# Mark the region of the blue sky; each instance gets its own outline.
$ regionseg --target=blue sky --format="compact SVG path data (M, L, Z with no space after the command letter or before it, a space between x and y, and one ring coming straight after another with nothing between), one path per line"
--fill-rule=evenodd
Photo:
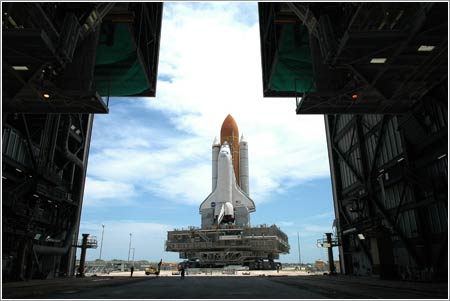
M295 99L263 99L257 3L202 2L198 3L173 2L164 4L157 92L156 98L110 98L110 114L95 116L80 229L80 233L89 233L96 236L100 244L102 224L105 225L102 259L127 259L131 232L135 259L179 261L178 254L165 252L164 245L168 230L200 225L199 205L211 191L211 145L215 136L219 136L221 124L228 114L232 115L248 141L250 173L250 194L256 205L256 211L251 216L251 225L276 224L290 237L291 253L280 257L281 262L298 262L297 231L300 235L302 262L312 262L319 258L326 259L326 251L315 247L315 242L331 229L334 217L323 115L301 116L295 115ZM87 251L87 260L93 260L99 257L100 248Z

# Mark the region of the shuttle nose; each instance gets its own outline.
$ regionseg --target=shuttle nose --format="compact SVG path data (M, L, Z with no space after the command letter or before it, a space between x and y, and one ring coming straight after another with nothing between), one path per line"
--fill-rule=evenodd
M230 153L230 149L228 143L225 141L220 150L220 153L223 154L228 154Z

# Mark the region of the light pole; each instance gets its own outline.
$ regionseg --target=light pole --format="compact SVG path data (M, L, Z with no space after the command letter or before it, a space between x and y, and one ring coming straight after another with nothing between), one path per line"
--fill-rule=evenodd
M300 245L299 236L299 232L297 232L298 242L298 251L299 255L298 253L299 259L299 264L301 267L301 260Z
M99 259L101 260L102 253L102 249L104 234L104 229L105 225L103 223L102 225L102 234L101 241L100 252Z
M131 243L132 233L128 234L130 235L129 247L128 258L127 262L129 263L130 259Z
M133 250L132 257L132 266L134 266L134 262L135 248L130 248Z

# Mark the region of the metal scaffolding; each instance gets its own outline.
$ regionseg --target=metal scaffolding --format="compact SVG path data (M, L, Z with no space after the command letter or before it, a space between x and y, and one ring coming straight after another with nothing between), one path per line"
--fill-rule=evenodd
M166 242L166 251L180 252L180 258L188 259L195 265L203 267L207 266L211 267L215 266L238 265L247 265L256 268L255 264L259 261L268 260L275 267L274 259L278 259L280 254L288 253L290 248L287 235L274 225L269 227L265 226L240 228L228 228L226 225L216 229L201 229L193 228L186 230L176 230L168 232L168 238Z

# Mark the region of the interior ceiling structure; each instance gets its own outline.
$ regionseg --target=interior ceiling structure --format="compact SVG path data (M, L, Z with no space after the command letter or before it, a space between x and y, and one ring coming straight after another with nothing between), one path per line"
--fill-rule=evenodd
M310 3L306 2L286 3L274 3L260 2L259 13L264 93L264 97L297 97L297 114L375 113L395 114L409 111L413 105L437 85L448 79L448 12L447 3L440 2L392 3L376 2Z
M2 2L2 62L3 112L40 113L107 113L109 108L102 97L123 96L155 97L162 14L162 3L155 2L149 3L123 3L90 2L60 3L50 2L46 3Z

